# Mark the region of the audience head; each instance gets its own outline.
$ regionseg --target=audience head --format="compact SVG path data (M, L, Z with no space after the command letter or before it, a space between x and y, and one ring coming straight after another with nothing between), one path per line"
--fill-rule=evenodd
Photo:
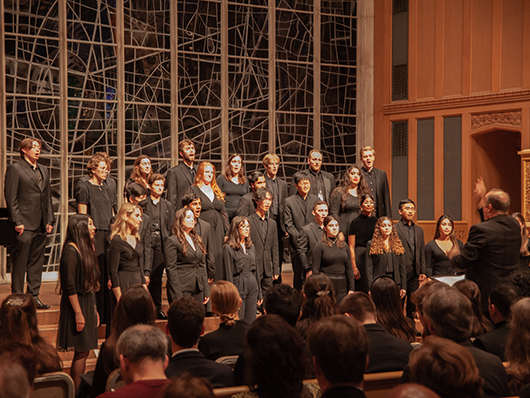
M422 336L426 336L430 334L424 315L424 303L426 299L430 293L438 288L441 288L448 285L435 279L430 279L425 282L421 284L419 288L414 292L412 293L411 298L412 303L415 305L419 320L423 328Z
M31 150L35 145L35 149L40 155L40 152L42 148L42 144L40 140L36 138L31 137L27 137L22 140L19 145L19 151L20 155L24 160L25 154L25 153Z
M511 307L517 300L517 295L515 287L511 284L506 282L502 282L493 286L490 292L489 298L488 300L489 306L488 306L490 317L494 322L497 322L510 319L511 315Z
M0 354L0 397L5 398L29 398L31 394L31 386L28 380L28 375L22 364L7 355Z
M185 139L181 141L180 140L178 147L180 156L182 157L185 162L189 163L193 163L195 159L195 153L196 155L195 147L194 143L190 140L189 139Z
M117 343L116 351L120 359L120 366L121 374L127 385L134 381L133 377L133 369L142 372L145 370L137 367L143 364L150 367L150 372L154 368L163 371L167 365L168 361L168 342L165 334L155 326L149 325L136 325L129 328L122 333ZM149 361L147 365L146 361Z
M510 277L509 282L516 288L516 292L519 297L530 297L530 271L515 271Z
M39 338L39 334L37 322L37 315L35 303L30 295L21 293L14 293L7 296L2 302L0 309L0 345L9 345L14 343L18 343L33 346Z
M484 217L486 220L497 214L501 213L505 213L508 211L510 204L510 198L509 194L500 189L491 189L485 196Z
M468 298L453 287L445 286L446 287L436 289L424 300L423 309L423 313L429 330L432 335L449 339L458 343L468 340L471 334L473 325L473 313L471 304Z
M411 381L428 387L443 398L482 398L482 381L473 356L468 349L450 340L434 336L428 336L420 348L412 352L409 360L410 376Z
M365 331L361 324L353 318L340 315L336 315L321 320L310 327L308 333L308 345L313 359L316 376L323 391L331 386L346 384L359 385L363 380L364 371L367 365L368 339Z
M123 293L116 307L114 315L112 332L115 332L118 337L129 327L139 324L143 324L154 325L156 320L155 309L152 299L148 291L141 285L133 285L123 291Z
M230 327L236 324L237 314L242 302L238 290L234 284L228 281L221 280L212 285L210 295L212 310L215 313L219 315L220 323Z
M33 386L35 378L37 374L37 354L31 346L14 342L16 343L10 343L0 346L0 363L5 364L17 364L22 367L29 386ZM0 392L3 383L0 381ZM4 395L0 393L0 397L4 397ZM0 365L0 369L4 366ZM1 380L2 376L0 376L0 380ZM5 382L8 379L4 379Z
M528 384L530 377L530 298L525 297L514 304L511 309L512 318L505 351L506 355L506 360L509 364L507 367L507 372L511 377L510 386L514 392L521 388L524 384Z
M428 388L419 384L413 383L404 383L397 386L393 388L386 394L385 398L439 398L439 395L434 392Z
M339 306L341 312L344 314L352 317L362 324L369 323L375 323L376 315L376 308L371 298L365 292L354 292L344 297Z
M194 377L190 372L184 372L181 376L174 380L166 389L162 398L215 398L211 383L206 379L202 377Z
M168 328L172 341L181 348L191 348L197 345L200 336L203 329L205 314L204 306L192 297L182 297L172 302L167 314L168 318L167 328Z
M266 294L265 299L265 310L266 314L275 314L280 316L287 321L290 325L294 327L300 316L302 301L300 294L298 291L289 285L281 283L283 284L279 284L273 285Z
M249 386L257 386L259 397L298 397L302 386L302 382L306 376L307 362L304 352L302 339L297 331L278 315L268 314L257 318L251 325L246 335L246 343L245 356L247 360L247 381Z
M255 192L257 190L262 188L266 188L266 182L264 174L260 171L255 170L248 175L248 178L251 189Z
M307 278L303 286L303 290L304 300L302 306L302 319L310 318L312 321L316 321L324 317L336 314L338 310L336 300L334 289L329 277L321 273L319 274L313 274Z
M455 288L470 300L473 312L473 329L471 337L476 337L492 330L492 325L485 317L482 312L481 305L481 293L476 283L468 279L464 279L456 282L452 285Z
M105 180L110 172L111 168L112 161L110 157L107 153L103 152L96 152L87 163L87 172L90 178L96 175L101 180Z

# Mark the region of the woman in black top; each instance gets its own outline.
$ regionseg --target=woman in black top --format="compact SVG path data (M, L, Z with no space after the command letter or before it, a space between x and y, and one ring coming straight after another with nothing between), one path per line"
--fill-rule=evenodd
M130 183L134 182L145 188L150 192L150 187L149 180L153 173L152 168L151 159L146 155L141 155L136 158L133 168L128 180L126 182L125 187L127 187Z
M339 223L336 217L332 215L328 215L324 220L324 236L321 242L318 243L313 250L312 271L314 274L323 273L329 277L333 285L338 303L348 294L354 291L354 278L351 264L349 248L344 241L338 239L339 229Z
M71 367L71 375L77 389L81 381L80 376L85 373L86 360L90 351L98 347L98 335L97 328L99 324L99 319L96 309L95 291L99 290L99 271L96 257L92 241L95 235L96 229L91 218L86 215L71 215L68 226L66 242L62 250L60 267L59 271L60 277L60 289L61 295L59 324L57 332L57 341L56 346L58 350L71 350L75 351Z
M250 223L246 217L236 216L232 221L227 240L224 246L223 259L224 271L227 280L233 283L237 287L242 301L240 311L240 318L250 324L256 317L257 306L261 305L262 301L257 272L255 247L250 238Z
M198 348L206 358L213 360L223 356L241 355L244 351L244 338L249 326L247 322L238 319L238 311L242 302L237 289L231 282L225 281L217 281L211 288L211 301L212 311L218 315L220 320L219 328L215 331L206 334L201 337Z
M372 239L367 246L367 256L366 265L368 285L371 289L372 284L375 279L380 276L387 276L394 280L399 287L399 295L402 299L406 293L407 274L406 265L403 260L404 248L398 236L392 221L389 217L381 217L377 221Z
M111 242L109 250L109 273L113 292L117 301L119 301L123 291L130 286L140 284L147 288L143 270L143 246L138 233L139 227L142 220L142 210L140 206L130 203L125 203L120 209L112 227L111 238Z
M196 234L194 229L196 221L193 211L189 208L185 207L176 212L172 227L172 234L167 240L165 246L165 255L167 266L167 276L168 300L170 304L175 300L184 296L191 296L201 303L205 304L209 301L209 296L206 265L206 249L200 237Z
M368 293L369 289L366 270L366 248L368 243L372 238L374 232L377 219L373 214L374 212L375 200L371 194L365 194L360 199L361 214L350 223L348 235L348 240L350 255L354 276L356 280L356 291L360 291Z
M230 222L237 214L237 210L240 199L249 192L249 185L244 174L244 168L242 162L242 157L238 154L234 154L229 157L223 173L217 177L217 183L219 187L225 194L225 204Z
M463 248L463 242L457 239L454 232L454 222L450 216L446 215L442 215L438 220L434 239L426 244L425 249L426 264L428 277L435 276L457 275L457 271L452 268L448 255L452 257L460 253Z

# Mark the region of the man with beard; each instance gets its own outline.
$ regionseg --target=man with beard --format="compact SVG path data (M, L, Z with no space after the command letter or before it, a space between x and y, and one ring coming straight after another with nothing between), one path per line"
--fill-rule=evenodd
M194 182L197 171L197 165L194 165L195 155L195 146L191 140L185 139L179 143L179 153L182 158L183 162L175 166L168 170L166 179L167 181L167 198L172 205L174 213L178 210L183 207L182 202L182 197Z

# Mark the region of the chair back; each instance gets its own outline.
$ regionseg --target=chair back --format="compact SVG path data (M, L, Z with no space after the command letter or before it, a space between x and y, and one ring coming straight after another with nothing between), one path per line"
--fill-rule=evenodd
M120 370L119 368L114 370L113 370L108 377L106 385L105 392L113 391L125 386L125 382L121 376Z
M218 358L217 358L215 362L221 363L230 366L233 371L238 358L238 355L231 355L229 356L222 356Z
M75 394L75 389L73 380L69 375L63 372L51 372L53 373L48 373L35 378L32 398L74 398Z

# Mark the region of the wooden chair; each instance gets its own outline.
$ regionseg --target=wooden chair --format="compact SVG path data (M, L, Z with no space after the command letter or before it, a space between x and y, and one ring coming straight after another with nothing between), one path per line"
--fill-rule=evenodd
M75 394L75 388L73 380L67 373L61 372L51 372L35 378L32 398L74 398Z
M393 371L391 372L385 372L366 374L364 376L364 391L367 398L384 398L388 392L390 390L400 384L400 382L403 372L401 371Z

